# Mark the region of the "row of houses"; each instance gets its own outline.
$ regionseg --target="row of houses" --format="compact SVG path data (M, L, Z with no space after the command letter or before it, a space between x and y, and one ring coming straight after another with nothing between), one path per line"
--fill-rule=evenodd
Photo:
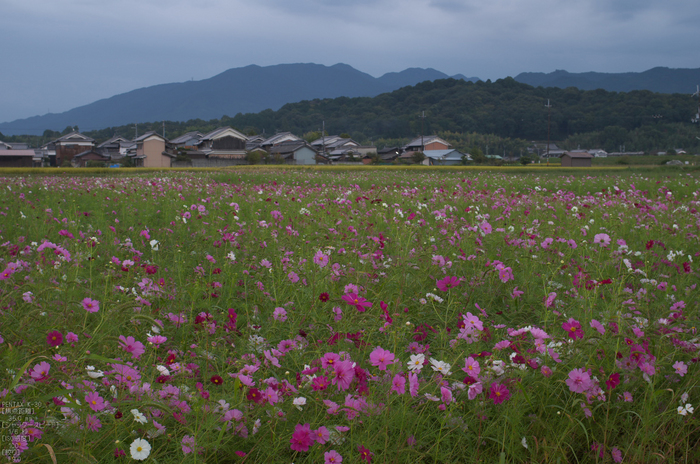
M222 127L205 134L197 131L192 131L170 140L155 132L148 132L132 140L117 135L99 144L92 138L75 130L36 149L31 149L25 144L12 144L0 142L0 166L9 167L72 166L82 168L92 161L110 166L122 165L127 159L134 167L165 167L188 166L201 167L246 164L253 158L269 162L289 164L371 163L378 157L381 162L407 161L412 163L416 151L425 153L423 164L452 165L462 164L464 159L471 160L469 154L457 151L446 141L436 136L427 136L416 138L404 146L379 149L374 146L362 145L350 138L331 135L309 142L289 132L282 132L269 137L263 135L247 136L230 127Z

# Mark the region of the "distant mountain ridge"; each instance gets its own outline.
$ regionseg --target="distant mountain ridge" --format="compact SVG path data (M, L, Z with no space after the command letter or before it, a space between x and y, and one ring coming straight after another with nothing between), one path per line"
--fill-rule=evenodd
M7 135L24 134L41 134L46 129L61 130L70 125L87 131L133 123L159 121L186 121L192 119L207 120L240 113L256 113L268 109L276 110L288 103L325 98L374 96L426 81L448 78L448 75L434 69L410 68L400 72L391 72L377 78L342 63L330 66L309 63L305 64L285 64L263 67L255 65L230 69L208 79L157 85L138 89L101 100L57 114L49 114L0 123L0 132ZM475 81L480 79L458 75L454 78Z
M555 87L562 88L575 87L581 90L592 90L601 89L617 92L628 92L636 90L647 90L660 93L693 93L700 82L700 68L694 69L681 68L677 69L662 67L656 67L643 72L611 73L586 72L582 73L570 73L564 70L559 70L549 73L528 72L519 74L515 77L516 81L537 87Z

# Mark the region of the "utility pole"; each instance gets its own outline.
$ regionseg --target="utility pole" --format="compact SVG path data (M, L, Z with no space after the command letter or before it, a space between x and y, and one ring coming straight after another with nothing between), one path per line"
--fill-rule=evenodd
M134 126L135 128L135 139L138 138L138 131L137 124L136 122Z
M550 138L551 116L551 109L552 105L550 103L549 98L545 107L548 108L548 128L547 149L547 165L549 165L549 158L550 142Z
M424 111L422 111L421 120L421 152L424 152L424 122L425 116Z
M325 120L323 120L322 123L322 154L324 158L326 157L325 148Z
M163 137L165 140L165 125L164 120L162 124L163 130Z

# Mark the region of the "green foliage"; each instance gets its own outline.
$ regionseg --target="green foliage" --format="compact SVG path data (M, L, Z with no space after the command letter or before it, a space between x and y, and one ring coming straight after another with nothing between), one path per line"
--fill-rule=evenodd
M262 158L261 152L257 151L250 151L246 156L246 160L247 160L249 164L259 164Z
M106 167L106 165L104 161L92 160L88 160L86 163L86 167L93 168L102 168Z
M422 152L421 151L417 151L413 153L411 157L412 161L416 164L420 164L421 163L426 159L426 155Z

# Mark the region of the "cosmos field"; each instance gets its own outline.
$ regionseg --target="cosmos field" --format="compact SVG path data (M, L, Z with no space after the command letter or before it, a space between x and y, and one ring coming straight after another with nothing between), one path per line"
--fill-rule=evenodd
M418 462L697 462L700 458L700 424L694 408L700 403L699 349L700 175L697 171L553 171L524 174L494 171L353 170L276 170L0 177L0 333L1 460L9 462L297 463Z

